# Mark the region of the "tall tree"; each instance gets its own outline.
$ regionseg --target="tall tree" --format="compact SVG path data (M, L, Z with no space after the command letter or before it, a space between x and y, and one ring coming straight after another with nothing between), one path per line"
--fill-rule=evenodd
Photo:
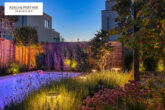
M142 1L140 0L116 0L116 4L112 7L112 10L117 12L119 16L119 17L114 20L118 23L118 24L116 28L115 28L110 31L110 34L117 34L121 36L120 39L120 41L125 43L125 45L133 50L133 73L134 79L138 81L140 79L139 74L139 57L140 41L141 37L139 33L139 31L140 27L138 23L139 19L136 15L139 10L141 9L142 5Z
M28 66L30 67L31 66L30 62L31 52L31 46L33 45L37 45L38 43L38 34L36 29L32 27L20 27L22 28L18 28L17 31L16 35L14 40L16 45L21 46L19 45L24 46L25 46L25 65L26 63L26 47L29 46L29 57Z
M143 37L143 43L145 47L146 51L148 51L153 54L154 53L160 53L158 54L162 57L164 64L164 70L163 68L164 74L164 79L163 77L164 83L164 106L165 104L165 10L164 5L165 7L165 1L163 0L144 0L143 2L143 6L141 10L141 11L138 12L137 17L138 15L140 19L141 17L141 27L142 27L140 31Z
M14 27L14 23L18 21L19 18L16 16L5 16L4 13L4 6L0 6L0 22L2 22L4 20L8 20L8 26L10 27L11 31L10 30L11 34L14 34L15 28Z
M165 1L163 0L134 0L133 6L131 0L116 0L117 2L118 3L114 6L114 10L118 12L120 16L121 17L117 18L118 23L118 27L110 31L113 32L115 33L113 34L122 34L122 40L126 42L127 45L135 47L141 50L141 51L149 53L156 56L161 56L163 60L164 64L164 74L165 72L165 10L164 5L165 7ZM163 78L164 82L164 97L165 95L165 77ZM135 25L137 29L138 30L131 31L132 27L133 25L135 30ZM132 15L130 10L131 10L134 9L133 13ZM164 100L164 104L165 106L165 102ZM135 10L136 8L136 13ZM132 16L133 14L133 18Z

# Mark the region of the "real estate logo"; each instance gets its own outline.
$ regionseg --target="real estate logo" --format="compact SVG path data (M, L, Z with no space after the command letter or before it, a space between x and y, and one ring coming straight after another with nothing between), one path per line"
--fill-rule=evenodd
M41 2L5 2L5 15L17 15L15 16L20 15L43 15L43 3Z

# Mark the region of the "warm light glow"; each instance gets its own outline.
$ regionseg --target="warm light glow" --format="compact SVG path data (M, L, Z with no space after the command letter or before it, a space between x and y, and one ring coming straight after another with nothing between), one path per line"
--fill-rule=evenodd
M113 68L110 70L115 72L116 72L116 73L121 71L121 68L119 68L115 67L117 68Z
M48 95L46 97L46 101L49 102L56 101L60 98L60 94L58 93L48 93Z
M98 71L95 69L90 70L94 73Z
M74 60L67 59L64 61L65 65L66 65L71 68L74 69L76 69L77 65L77 62Z
M30 59L29 57L29 47L21 46L16 46L15 49L15 61L21 64L29 66L29 62L30 64L30 68L35 68L36 66L36 59L35 58L38 54L43 53L43 49L44 50L42 46L41 45L37 47L33 47L33 45L30 50ZM29 61L30 60L30 63Z
M77 78L84 80L88 79L87 78L86 76L80 76Z
M71 64L71 60L67 59L66 61L65 59L65 64L68 66L72 65Z
M72 69L76 69L77 65L77 62L76 61L72 61L72 66L71 64Z

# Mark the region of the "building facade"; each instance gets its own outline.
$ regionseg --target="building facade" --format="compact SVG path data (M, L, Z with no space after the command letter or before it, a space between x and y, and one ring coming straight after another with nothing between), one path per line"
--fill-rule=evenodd
M115 21L115 18L119 16L118 15L116 12L112 11L112 9L111 9L115 4L115 0L106 0L105 3L105 10L102 10L102 30L106 31L110 31L108 30L115 28L117 24ZM110 36L109 39L111 41L117 41L117 38L119 37L115 36Z
M114 36L109 36L109 40L111 44L113 47L114 51L112 51L108 59L109 59L110 63L110 64L109 68L123 68L124 54L124 48L123 44L119 41L118 40L118 36L116 35L112 35ZM115 4L115 0L106 0L105 3L105 10L102 10L102 30L106 31L110 31L109 30L114 28L117 26L117 22L116 24L115 20L118 16L117 12L112 11L112 9L111 9Z
M19 19L15 25L17 27L30 26L36 28L37 32L38 32L38 36L39 42L46 42L51 43L60 42L60 33L55 31L52 27L52 17L45 13L44 12L43 16L20 16Z

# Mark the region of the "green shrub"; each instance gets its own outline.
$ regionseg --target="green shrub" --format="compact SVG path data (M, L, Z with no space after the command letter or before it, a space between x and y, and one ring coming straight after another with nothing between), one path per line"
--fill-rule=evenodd
M144 62L143 65L146 71L155 71L157 68L158 64L158 60L153 58L154 57L150 57L145 59L144 58Z
M9 74L7 70L7 68L0 68L0 76L10 75Z
M163 60L164 59L160 59L158 63L157 70L162 72L164 67Z
M132 69L133 59L133 53L132 52L128 52L125 57L124 60L124 66L126 71L130 71Z
M14 63L12 63L9 67L7 71L8 71L9 74L15 74L13 75L20 73L21 72L25 72L26 71L26 67L20 64Z
M38 55L37 54L35 58L36 60L37 69L44 70L48 69L46 68L45 55L46 54L42 53Z

